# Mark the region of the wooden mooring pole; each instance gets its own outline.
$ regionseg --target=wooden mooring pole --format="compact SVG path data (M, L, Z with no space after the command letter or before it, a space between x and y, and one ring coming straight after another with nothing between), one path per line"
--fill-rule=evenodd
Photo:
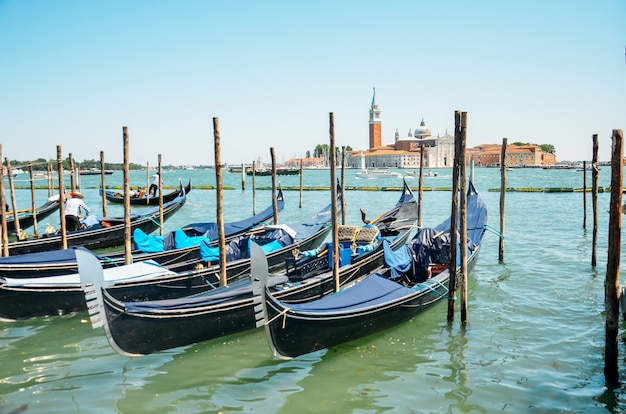
M9 256L8 241L8 236L6 216L6 202L4 184L4 178L0 171L0 209L2 240L2 256L6 257ZM0 160L2 157L2 144L0 144Z
M75 173L75 168L74 161L72 153L69 153L68 156L69 160L70 180L70 188L72 193L76 192Z
M252 178L253 198L253 215L256 215L256 163L254 160L252 163Z
M505 207L506 185L506 153L508 141L508 138L503 138L502 142L502 146L500 160L501 181L500 194L500 223L499 252L499 261L501 264L504 260L504 237L503 237L505 230Z
M341 214L341 224L344 225L346 224L346 213L345 190L345 168L346 164L345 153L346 153L345 146L341 146L341 157L342 161L341 170L341 205L342 209Z
M454 133L455 141L454 162L453 160L452 197L450 223L450 243L451 247L450 252L450 263L449 270L450 276L448 290L448 306L447 319L449 323L454 322L454 315L456 296L456 286L457 278L456 265L457 261L456 246L458 242L457 234L458 202L459 180L459 161L460 151L459 147L461 138L460 137L461 111L455 111L455 128Z
M339 269L339 252L338 231L337 190L336 167L336 153L335 146L334 123L334 113L330 112L329 115L329 128L330 152L329 156L330 166L330 179L331 201L332 238L332 260L333 278L335 282L334 292L338 292L340 290Z
M159 182L158 190L159 198L159 224L160 236L164 236L164 219L163 196L163 185ZM161 182L163 176L162 173L162 154L158 154L158 163L157 172Z
M127 265L132 263L132 233L130 219L130 196L129 173L129 166L130 162L129 157L129 140L128 127L123 125L123 190L124 198L123 196L124 206L124 233L125 235L124 240L125 262Z
M102 206L103 216L106 217L107 215L107 201L106 196L105 171L104 152L100 150L100 156L101 178L101 184L102 192L101 196L102 200Z
M304 171L303 164L303 159L300 159L300 168L299 187L299 208L302 208L303 202L303 175Z
M619 385L618 364L618 339L620 283L619 275L620 263L621 239L622 194L623 182L623 135L622 130L613 130L612 137L611 182L611 192L609 216L608 250L607 269L605 283L606 316L605 363L604 371L606 383L611 387Z
M246 180L246 174L245 167L245 163L242 162L241 181L241 187L242 191L245 190Z
M63 175L63 169L62 150L60 144L57 148L57 167L58 173L59 203L59 210L61 226L62 245L62 249L67 249L67 226L65 220L65 191Z
M461 120L459 166L459 194L460 204L459 225L460 241L459 245L460 255L460 270L461 274L460 281L461 285L460 294L460 304L461 322L463 326L466 326L468 320L467 311L468 313L467 294L467 276L468 271L467 264L467 190L466 167L466 140L467 118L467 112L462 112L461 116Z
M15 189L10 161L6 156L5 161L7 174L9 182L9 187L12 207L14 219L15 232L19 237L21 230L19 223L18 211L16 198L15 193ZM37 214L36 213L33 209L33 214Z
M422 208L423 186L423 162L424 158L423 156L424 148L424 144L420 142L420 163L419 172L418 193L418 197L417 226L418 230L422 228ZM455 136L455 149L456 147L456 134ZM455 160L456 158L456 151L455 153Z
M35 199L35 194L34 175L32 163L29 162L28 166L29 172L29 176L31 195L31 207L33 212L36 212L37 205ZM37 214L33 214L33 227L35 239L39 237L38 229L38 225Z
M592 254L591 263L592 267L596 267L597 263L598 225L598 149L598 135L594 134L592 137L593 143L592 166L592 212L593 216L592 233Z
M276 169L276 161L274 147L271 147L270 150L272 169L272 181L271 179L272 187L272 202L274 218L274 224L279 224L279 214L276 195L277 195L277 191L276 178L277 174Z
M587 214L586 209L587 211L586 197L587 183L586 176L587 166L587 162L583 160L583 229L586 229L586 222Z
M223 214L223 197L222 174L220 139L219 121L217 117L213 117L214 141L215 172L216 176L216 208L219 248L220 286L228 286L226 267L227 265L226 258L226 249Z

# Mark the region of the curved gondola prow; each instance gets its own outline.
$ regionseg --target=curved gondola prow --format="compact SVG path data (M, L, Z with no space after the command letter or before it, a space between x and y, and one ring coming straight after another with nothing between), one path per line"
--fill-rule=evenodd
M81 286L84 292L88 311L93 330L103 326L108 341L111 347L117 352L126 356L139 356L139 354L132 354L125 351L118 346L112 337L108 323L103 297L104 291L104 272L99 260L96 256L84 250L76 249L75 252L81 282Z
M250 246L251 270L250 276L252 280L253 287L252 291L253 295L255 318L257 328L264 327L267 341L273 355L283 359L292 359L279 353L272 342L268 318L266 295L270 294L267 290L268 268L267 258L259 245L251 241Z

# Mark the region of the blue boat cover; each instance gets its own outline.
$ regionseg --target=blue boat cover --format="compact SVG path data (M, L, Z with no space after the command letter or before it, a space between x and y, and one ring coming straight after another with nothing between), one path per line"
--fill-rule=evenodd
M320 313L331 312L352 311L369 307L401 298L415 293L415 290L408 288L396 283L377 273L370 275L354 285L339 292L314 301L298 304L288 304L287 306L295 311Z
M197 295L172 299L149 301L145 301L123 302L127 312L132 313L149 313L150 311L187 309L202 306L209 306L224 303L248 296L252 296L252 283L248 280L241 280L231 284L227 287L219 287L213 290ZM288 278L282 275L268 277L267 285L271 287L275 285L287 282Z
M76 263L75 249L79 249L94 254L84 247L76 247L70 249L41 252L4 257L0 258L0 264L5 265L29 264L48 263Z
M135 249L139 250L145 253L153 253L160 252L164 251L164 236L150 236L140 229L136 228L133 232L133 241Z
M392 279L396 279L407 273L411 268L413 261L412 255L406 245L401 246L397 251L392 250L390 242L387 240L383 240L383 247L385 264L390 268Z
M270 206L261 212L253 216L243 220L224 224L224 229L225 237L229 237L245 231L250 228L260 224L271 218L273 215L273 206ZM192 223L183 227L188 234L197 235L208 237L212 240L218 240L218 233L217 224L214 222L209 222L207 223ZM277 197L277 206L280 213L284 208L284 200L282 190L279 189Z

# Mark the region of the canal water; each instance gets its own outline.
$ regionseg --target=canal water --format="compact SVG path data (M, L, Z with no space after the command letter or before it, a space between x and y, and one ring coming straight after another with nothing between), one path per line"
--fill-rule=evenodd
M109 346L102 329L92 330L86 312L0 324L0 413L26 412L135 413L450 413L551 412L601 413L626 411L625 389L607 390L604 384L604 283L606 264L609 193L599 193L599 238L597 267L591 267L592 243L591 195L587 195L587 229L583 229L583 194L579 192L509 192L506 196L505 263L498 263L498 235L487 233L475 268L469 279L469 329L461 330L458 320L450 326L446 322L447 305L443 302L407 322L369 337L287 361L272 357L262 329L132 359L118 354ZM348 223L360 223L360 207L372 218L391 207L399 197L398 191L376 191L372 188L401 187L401 178L358 179L350 169L346 173L347 186L370 189L346 191ZM584 173L573 170L520 169L507 172L508 188L582 188ZM450 214L450 170L433 170L438 176L424 178L423 225L435 225ZM164 224L167 231L191 222L215 220L215 191L193 188L183 209ZM253 194L250 176L242 192L240 174L224 172L226 221L247 217L253 211ZM329 191L303 191L301 209L299 190L288 190L280 222L289 223L308 217L330 202ZM475 185L488 206L491 226L499 227L499 193L489 190L499 188L499 169L475 169ZM191 179L194 187L215 185L214 170L179 170L162 174L168 188ZM96 215L102 210L97 188L100 177L81 177L84 198ZM306 171L303 178L305 187L329 186L329 171ZM256 207L258 211L271 204L270 191L262 188L256 192ZM29 207L30 190L15 190L20 209ZM620 376L626 379L626 347L620 342ZM298 176L278 178L283 187L298 188ZM131 173L132 186L145 184L146 172ZM600 170L600 186L609 187L610 167ZM122 173L116 172L106 178L108 185L121 185ZM269 188L270 177L256 177L256 187ZM42 204L48 192L37 189L38 204ZM121 214L120 207L108 206L108 215ZM58 226L58 216L45 221ZM417 188L418 179L409 179L410 186ZM587 186L591 187L591 174L587 172ZM28 186L17 177L16 184Z

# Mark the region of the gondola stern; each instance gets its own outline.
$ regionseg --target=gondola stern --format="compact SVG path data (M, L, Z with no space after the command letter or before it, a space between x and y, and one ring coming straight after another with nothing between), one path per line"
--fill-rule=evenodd
M274 344L272 334L269 323L267 314L267 301L271 293L267 290L268 268L267 258L258 244L251 242L250 245L251 271L251 276L253 287L253 294L256 328L264 327L269 348L275 357L282 359L291 359L291 357L284 355L279 352Z
M84 293L88 312L93 330L103 326L108 341L111 347L118 353L125 356L138 356L142 354L130 353L119 347L111 333L111 329L108 323L104 298L104 272L99 260L96 256L89 252L81 249L76 249L75 253L78 266L78 270L82 288Z

